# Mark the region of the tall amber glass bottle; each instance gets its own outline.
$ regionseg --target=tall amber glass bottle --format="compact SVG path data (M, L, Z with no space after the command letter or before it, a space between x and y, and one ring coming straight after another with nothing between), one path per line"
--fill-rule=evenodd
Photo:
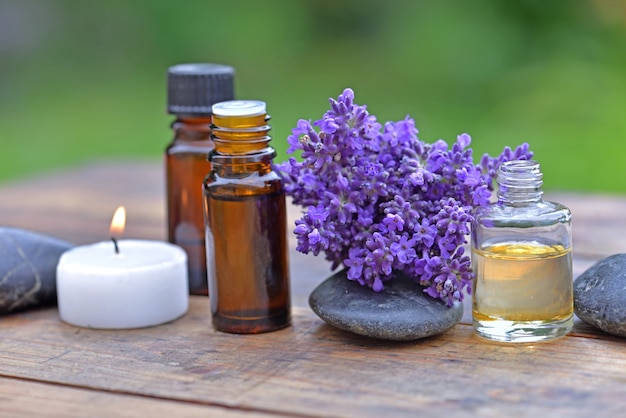
M230 67L216 64L182 64L168 68L168 112L175 115L176 119L172 124L174 135L173 141L168 145L165 155L168 231L168 241L182 247L188 255L189 288L191 294L208 295L204 233L204 223L202 209L202 185L204 178L211 170L206 156L214 147L211 137L210 122L212 105L216 102L233 99L234 70Z
M290 298L285 196L282 177L271 167L276 151L268 145L270 141L268 119L265 102L256 101L230 101L213 105L212 128L215 148L208 156L213 169L204 184L204 207L206 227L207 258L210 298L213 326L218 330L235 333L258 333L282 328L290 325Z

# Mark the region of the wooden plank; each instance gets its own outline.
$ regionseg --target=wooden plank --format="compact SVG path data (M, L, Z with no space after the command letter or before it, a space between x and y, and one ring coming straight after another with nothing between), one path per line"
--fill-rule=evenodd
M89 416L93 418L102 417L136 418L137 416L156 417L197 417L218 416L228 418L244 417L249 418L275 416L259 412L225 408L202 404L186 403L118 393L104 392L45 383L0 377L0 415L15 418L23 417L74 418Z
M486 342L475 335L471 327L471 307L466 303L463 322L444 335L415 342L398 344L369 340L336 330L315 317L306 304L309 292L331 272L323 259L295 253L295 238L290 235L290 252L295 326L270 334L250 336L224 334L212 331L207 298L192 297L190 313L178 321L160 327L128 331L101 331L80 329L61 323L55 308L32 311L0 318L0 375L11 381L34 380L62 398L69 387L84 387L87 393L116 393L195 404L205 404L224 409L302 416L401 416L430 415L525 416L537 414L544 416L612 416L626 407L626 356L623 349L624 340L609 336L577 321L572 335L550 343L530 345L505 345ZM129 213L129 237L164 239L164 208L162 174L160 163L103 162L3 186L0 190L0 223L41 231L80 244L106 239L112 210L119 204L125 204ZM574 251L576 275L601 258L626 248L626 235L614 233L625 228L626 198L569 194L553 194L546 197L568 205L574 213ZM0 400L8 389L0 379ZM294 220L299 210L291 206L289 219Z
M626 407L626 354L623 340L602 335L602 339L571 336L550 343L526 345L491 344L476 336L469 325L458 325L446 334L410 343L395 343L371 340L337 330L325 324L304 308L295 308L294 326L278 332L251 336L220 333L211 330L208 299L193 296L190 313L178 321L158 327L127 331L102 331L76 328L60 322L53 308L5 317L0 323L0 375L8 377L22 378L101 390L271 413L317 416L411 416L437 411L454 416L469 413L481 416L501 415L505 412L521 415L562 416L583 416L618 413Z
M575 256L582 259L597 260L613 254L626 252L626 235L622 232L626 230L626 196L589 193L563 193L551 192L546 194L546 199L559 202L569 207L572 211L573 227L573 247Z

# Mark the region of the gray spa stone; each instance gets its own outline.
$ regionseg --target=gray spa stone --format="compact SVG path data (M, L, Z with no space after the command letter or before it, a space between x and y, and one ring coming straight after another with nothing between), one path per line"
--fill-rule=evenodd
M0 315L36 306L56 303L56 266L62 253L72 247L70 243L30 231L16 228L0 227Z
M327 323L340 329L360 335L384 340L409 341L442 333L450 329L461 319L463 312L463 303L457 303L449 309L444 303L425 294L422 287L402 275L385 283L385 289L378 293L347 279L345 269L328 278L310 294L309 303L313 311Z
M585 322L611 334L622 337L626 337L626 254L615 254L600 261L591 267L576 279L574 286L574 307L576 315Z

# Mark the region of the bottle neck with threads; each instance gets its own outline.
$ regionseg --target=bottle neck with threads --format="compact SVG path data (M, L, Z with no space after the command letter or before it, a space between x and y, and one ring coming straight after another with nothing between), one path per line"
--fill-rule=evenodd
M263 173L271 171L271 163L276 154L275 150L270 146L271 136L268 134L271 128L268 124L270 117L266 112L266 102L247 100L236 100L218 103L213 106L212 125L211 123L212 138L216 148L209 154L209 160L213 165L214 170L223 176L227 176L255 172Z
M174 139L180 141L192 142L199 141L207 141L211 139L211 133L210 126L211 118L210 113L206 115L193 116L183 115L177 115L176 121L172 122L171 127L174 133Z
M543 176L538 162L531 160L516 160L502 163L498 168L497 181L499 187L498 192L498 202L501 204L508 204L518 206L536 203L542 201L543 190L542 192Z

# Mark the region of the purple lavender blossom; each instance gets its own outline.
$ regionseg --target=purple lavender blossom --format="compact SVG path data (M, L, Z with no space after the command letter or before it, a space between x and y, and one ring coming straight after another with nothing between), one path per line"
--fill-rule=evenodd
M306 208L302 218L296 221L297 250L304 253L323 254L332 264L333 269L341 265L347 267L347 278L378 291L384 290L384 282L393 278L396 272L403 272L424 287L424 292L435 298L439 298L449 305L463 299L464 291L470 292L473 274L469 257L464 254L473 208L488 204L497 168L504 161L532 158L527 143L513 149L507 147L498 157L483 156L477 165L473 161L470 136L466 133L459 135L451 146L442 139L430 144L419 141L414 121L410 118L382 124L362 106L354 103L354 92L346 88L337 100L330 98L330 109L317 121L299 120L288 139L289 153L300 152L300 160L293 157L278 166L285 178L286 190L296 204Z

